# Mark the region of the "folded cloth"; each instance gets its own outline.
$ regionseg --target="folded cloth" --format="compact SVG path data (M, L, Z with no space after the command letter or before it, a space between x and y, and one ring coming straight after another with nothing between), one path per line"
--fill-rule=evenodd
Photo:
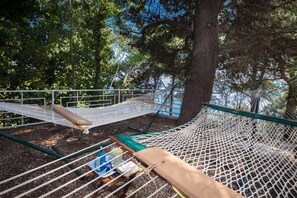
M124 174L124 176L127 177L131 176L132 174L136 173L142 169L138 166L138 165L131 161L128 162L123 164L117 168L117 171L122 174L123 172Z
M234 191L211 178L199 171L195 168L168 152L160 148L156 147L152 147L137 152L133 154L135 156L142 162L150 167L155 171L162 177L189 197L194 198L243 198L242 196Z

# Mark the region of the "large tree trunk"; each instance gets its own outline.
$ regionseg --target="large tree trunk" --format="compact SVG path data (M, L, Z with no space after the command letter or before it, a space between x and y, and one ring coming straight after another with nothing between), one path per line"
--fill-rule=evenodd
M276 55L275 58L275 59L279 64L280 68L280 72L281 78L282 79L287 83L288 87L288 95L287 99L286 108L284 116L287 119L296 120L296 113L297 97L297 87L295 83L291 81L288 74L286 73L288 66L285 61L284 61L280 55ZM290 140L292 131L293 131L293 127L288 125L287 125L284 130L283 136L283 140ZM297 151L296 151L295 155L297 155ZM297 148L296 146L295 150L297 150Z
M199 111L201 107L204 102L209 102L211 97L216 67L217 60L218 42L218 34L217 30L218 18L218 14L222 6L224 1L220 0L196 0L195 16L194 27L194 42L191 66L189 71L190 75L186 81L185 92L182 104L181 112L179 120L179 124L185 123L194 117Z

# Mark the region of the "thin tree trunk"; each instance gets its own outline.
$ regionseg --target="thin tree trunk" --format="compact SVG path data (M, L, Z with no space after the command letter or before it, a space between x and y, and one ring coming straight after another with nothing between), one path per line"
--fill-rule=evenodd
M153 85L154 90L156 90L158 85L159 77L155 76L153 77L154 79L154 87Z
M70 30L70 51L71 67L71 85L72 89L75 89L76 88L75 77L75 63L73 49L73 26L72 9L72 0L70 0L70 27L71 25Z
M95 14L95 17L91 17L91 11L90 6L87 1L83 0L83 4L87 10L88 12L88 17L89 23L88 21L87 25L92 27L93 33L93 39L94 43L93 50L94 48L94 53L95 61L94 59L95 68L95 72L93 82L94 83L93 87L96 89L100 88L99 83L100 79L101 65L100 61L101 61L100 53L101 51L101 33L102 25L99 20L103 18L99 14Z
M186 81L185 94L183 99L180 117L178 122L181 124L186 122L193 118L201 109L202 103L209 102L211 97L216 68L218 49L218 35L217 28L218 18L218 14L222 5L224 1L220 0L201 0L196 0L195 10L194 29L194 42L191 66L189 71L190 75Z
M146 76L145 77L145 89L149 89L149 84L150 76L148 75Z
M72 34L73 35L71 32L70 43L70 50L71 66L71 85L72 89L75 89L76 85L75 80L75 64L74 60L73 47L73 41L72 36L73 38Z
M98 89L99 87L99 79L101 67L100 61L101 57L100 58L101 44L101 38L100 29L100 25L98 25L96 29L95 31L94 29L94 39L95 47L94 45L95 53L95 69L94 84L94 88Z
M171 117L173 114L173 105L174 101L173 92L172 95L170 97L170 105L169 103L170 107L169 114ZM175 75L172 75L172 79L171 88L172 90L175 85Z

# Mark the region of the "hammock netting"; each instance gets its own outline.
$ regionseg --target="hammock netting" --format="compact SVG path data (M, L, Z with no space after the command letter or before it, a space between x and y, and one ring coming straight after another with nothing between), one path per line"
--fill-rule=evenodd
M164 149L188 163L212 178L246 197L297 197L297 133L296 122L244 112L236 111L210 105L214 108L204 107L196 118L183 126L168 131L144 135L132 136L128 138L122 138L128 145L136 150L142 149L146 147L159 147ZM287 135L286 139L283 137Z
M94 127L112 123L144 115L156 112L158 110L162 107L160 104L153 103L153 95L143 96L131 99L121 103L109 106L98 108L66 108L76 114L88 120L92 121L93 124L87 128L92 128Z
M168 151L217 181L246 197L297 197L297 135L296 122L245 112L233 110L212 105L208 105L202 108L201 112L191 121L181 126L167 131L131 136L116 136L119 141L136 151L150 147L159 147ZM132 188L124 195L128 197L152 197L156 195L160 197L178 197L170 185L152 173L151 177L145 175L144 171L139 171L135 177L124 184L112 190L107 190L108 183L98 187L100 177L94 176L82 181L78 179L92 173L92 170L84 169L90 161L95 160L94 154L99 151L95 151L66 164L63 164L60 159L43 166L0 182L0 196L35 197L117 197L117 193L130 184ZM85 170L82 176L77 177L73 174L74 170L69 170L67 164L75 163L78 169ZM136 158L123 152L123 163L133 160L136 164ZM107 154L114 145L114 143L103 148ZM111 182L119 180L116 176Z

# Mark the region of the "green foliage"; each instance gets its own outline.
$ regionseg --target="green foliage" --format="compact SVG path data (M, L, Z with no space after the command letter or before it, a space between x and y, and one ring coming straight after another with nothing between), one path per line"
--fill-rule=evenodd
M72 77L75 82L75 88L102 88L106 84L112 84L116 88L124 87L128 88L139 87L148 88L155 87L160 77L165 74L176 79L185 80L189 74L193 44L195 1L180 1L174 0L162 1L119 0L121 1L93 0L24 0L20 1L12 0L0 1L0 89L69 89L72 85ZM216 89L227 92L226 85L238 91L246 91L256 89L260 82L267 84L271 81L284 78L292 85L296 85L296 37L297 11L296 1L273 0L257 2L253 0L228 1L221 13L219 19L220 40L221 50L218 67ZM280 98L286 98L288 94L281 94ZM285 69L283 74L280 68L281 64Z
M222 32L220 39L221 49L222 49L220 58L219 69L217 73L217 83L226 85L237 91L244 92L256 89L261 82L265 91L264 100L269 101L272 105L265 107L265 111L271 115L272 112L279 115L282 114L291 119L296 117L297 94L296 77L294 66L296 62L296 42L297 6L296 1L274 0L256 2L252 0L245 0L243 1L230 1L228 5L223 11L220 18L220 24ZM275 108L280 109L275 112Z
M247 0L243 1L232 1L222 12L220 20L220 26L223 31L220 38L222 52L220 58L219 68L229 80L229 85L235 87L240 85L243 90L250 90L255 89L260 82L269 81L289 77L288 70L290 63L296 52L296 33L295 31L297 22L296 7L296 1L289 1L275 0L256 2L252 0Z
M98 75L98 87L103 87L107 78L113 70L114 63L110 62L113 56L113 50L111 46L115 39L112 22L112 18L118 14L120 8L112 1L94 1L86 0L82 1L74 0L55 0L51 1L43 0L34 1L29 0L25 0L20 3L13 1L5 1L1 3L0 16L0 52L1 56L0 65L0 89L69 89L74 79L77 88L90 88L94 87L94 80ZM73 69L75 75L71 78Z
M193 3L186 1L133 1L125 0L121 1L124 8L122 14L118 19L117 23L121 30L121 34L130 40L131 42L141 53L146 55L148 59L147 64L143 64L144 67L140 73L138 74L137 81L142 82L145 84L148 78L156 79L157 80L161 75L166 74L176 78L185 79L190 62L193 29L192 20L194 8Z

